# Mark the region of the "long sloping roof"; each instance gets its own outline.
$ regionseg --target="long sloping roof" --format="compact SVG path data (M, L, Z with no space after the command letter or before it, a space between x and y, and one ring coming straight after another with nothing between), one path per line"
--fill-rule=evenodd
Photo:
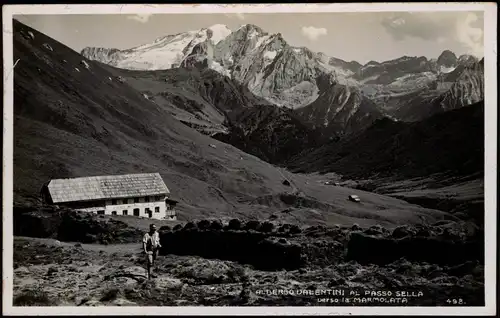
M48 187L53 203L57 203L94 200L148 196L169 194L170 192L159 173L148 173L146 174L133 174L121 175L99 176L62 179L54 179L49 182Z

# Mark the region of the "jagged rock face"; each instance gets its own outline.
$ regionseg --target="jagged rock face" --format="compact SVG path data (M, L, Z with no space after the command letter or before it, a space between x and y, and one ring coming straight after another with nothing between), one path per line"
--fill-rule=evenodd
M338 84L330 79L323 77L319 80L320 86L320 92L318 97L314 102L307 106L297 110L300 117L315 130L324 131L329 134L339 135L352 133L367 127L376 119L382 117L382 114L374 103L362 95L361 91L355 87Z
M452 67L456 66L457 62L457 57L454 53L449 50L446 50L442 52L442 54L438 57L437 62L437 64L440 65L447 67Z
M393 60L380 63L372 61L360 68L353 77L367 84L389 84L398 78L407 74L426 72L431 70L430 64L428 62L427 58L423 57L413 57L403 56L403 57Z
M458 108L484 100L484 58L481 61L465 67L464 71L460 75L447 92L445 92L439 100L439 105L442 110L446 111Z
M255 107L243 109L234 113L229 116L229 134L219 134L212 137L219 140L233 145L268 162L276 164L284 161L297 154L305 149L314 147L318 145L318 138L314 131L303 124L298 118L296 113L292 110L271 105L256 105Z
M328 62L328 64L334 66L343 68L348 70L354 73L358 72L359 70L362 66L360 63L355 61L347 62L343 60L337 58L331 57Z
M446 51L440 56L441 60L429 60L429 71L404 75L385 85L368 82L362 87L363 92L382 108L386 114L399 120L408 121L416 121L428 117L437 112L448 110L478 102L483 99L484 93L482 92L484 73L480 67L475 67L478 58L468 55L462 55L458 60L452 52ZM380 76L376 81L380 83Z
M91 47L87 47L82 50L81 54L85 57L92 60L97 60L103 63L108 64L115 66L120 58L120 50L112 48L113 49L101 48Z

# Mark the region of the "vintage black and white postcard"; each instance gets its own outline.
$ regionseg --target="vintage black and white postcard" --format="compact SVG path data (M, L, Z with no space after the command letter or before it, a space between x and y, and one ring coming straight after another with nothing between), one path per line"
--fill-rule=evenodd
M344 4L122 5L20 5L3 7L4 78L3 191L3 314L143 314L237 314L485 315L496 314L496 153L497 109L496 4L492 3Z

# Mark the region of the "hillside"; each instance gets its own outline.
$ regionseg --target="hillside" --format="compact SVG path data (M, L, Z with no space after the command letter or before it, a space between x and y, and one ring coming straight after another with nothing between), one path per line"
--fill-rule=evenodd
M211 216L223 217L238 216L244 219L274 217L278 220L294 223L355 223L364 224L377 223L389 225L420 222L421 215L434 220L445 218L446 213L409 204L401 200L358 190L326 188L317 177L290 174L236 148L213 139L181 123L171 115L169 110L147 99L126 82L94 62L86 59L62 44L14 20L14 58L19 59L14 72L14 195L16 203L24 203L37 197L42 184L51 178L144 172L159 172L171 190L173 197L180 200L178 211L180 220ZM363 204L354 204L346 199L349 194L357 194L363 197ZM291 180L291 185L283 185L284 178ZM286 208L290 208L287 213L280 213Z
M348 178L393 177L400 179L426 176L433 173L447 173L454 176L462 176L477 173L483 171L484 145L484 102L436 115L422 121L411 123L395 122L387 118L378 120L367 130L349 138L336 142L332 142L306 154L298 156L289 161L288 166L292 171L303 172L338 172Z
M233 80L207 67L193 66L166 70L146 71L134 71L115 68L101 63L102 67L120 77L150 100L170 111L172 115L186 125L223 142L230 144L269 163L280 163L307 148L313 147L317 144L319 136L315 131L302 123L298 114L291 110L273 105L264 99L254 95L246 87L239 84Z

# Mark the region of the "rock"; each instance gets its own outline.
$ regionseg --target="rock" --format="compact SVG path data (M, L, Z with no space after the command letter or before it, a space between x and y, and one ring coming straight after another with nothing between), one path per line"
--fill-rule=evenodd
M168 289L182 287L184 283L179 279L171 277L161 276L155 279L156 287L160 289Z
M230 230L237 230L241 229L241 221L237 219L231 219L228 224L228 227L226 227Z
M189 230L197 228L196 224L193 222L190 222L186 223L183 229L185 230Z
M116 306L136 306L138 305L134 302L130 301L126 299L120 298L118 298L114 300L109 304Z
M249 220L245 225L244 229L249 230L256 230L256 231L260 230L261 223L259 221L255 220Z
M384 233L381 227L379 226L373 226L363 232L366 234L371 235L383 235Z
M159 229L160 232L167 231L171 231L171 227L167 225L163 225L165 226L161 226Z
M48 44L46 43L45 42L42 46L47 49L51 51L53 51L52 47Z
M223 225L221 221L219 220L213 220L210 225L210 229L213 230L217 230L215 231L221 230L223 229Z
M302 231L299 226L294 224L295 225L291 225L289 229L289 233L292 234L300 234Z
M363 229L356 223L352 225L351 230L354 231L360 231Z
M201 220L197 223L197 227L202 230L208 229L210 227L211 223L209 220Z
M82 244L80 243L76 243L74 246L74 247L81 248L82 246Z
M479 265L479 261L470 261L451 267L447 268L446 270L449 275L452 276L460 277L469 274L471 274L475 268Z
M274 228L274 224L270 222L265 222L261 224L260 231L263 232L267 233L272 232Z
M392 233L392 237L395 238L402 238L411 235L411 233L406 226L400 226L396 228L395 228Z
M28 268L24 266L19 266L21 267L16 268L14 271L15 274L20 275L30 274L30 272Z
M122 273L133 276L146 277L147 277L147 271L145 268L137 266L130 266L132 267L128 267L122 270Z
M84 306L88 306L93 307L100 306L104 305L98 300L93 299L88 301L83 304Z
M48 275L50 276L58 272L59 271L57 267L53 266L49 268L47 274Z

